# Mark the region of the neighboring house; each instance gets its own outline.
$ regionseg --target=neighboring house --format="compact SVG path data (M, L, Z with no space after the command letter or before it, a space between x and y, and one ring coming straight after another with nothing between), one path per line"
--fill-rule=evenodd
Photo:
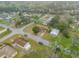
M50 33L52 35L58 36L57 35L59 34L60 30L56 29L52 29Z
M16 56L17 52L15 49L10 46L6 44L5 44L1 46L0 49L0 58L11 58L15 56Z
M44 20L43 21L43 25L47 25L52 19L54 17L49 17Z
M49 30L47 26L41 25L37 25L35 26L39 28L39 30L38 35L41 36L43 36L47 31L48 33L48 29Z
M31 47L30 43L25 40L23 39L25 38L18 38L13 41L13 46L17 48L18 47L23 48L21 49L29 50Z

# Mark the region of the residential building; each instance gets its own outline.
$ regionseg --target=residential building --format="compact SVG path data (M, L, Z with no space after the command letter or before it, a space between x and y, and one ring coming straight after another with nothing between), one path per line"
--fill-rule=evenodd
M23 39L25 38L16 38L13 42L13 46L17 48L18 47L23 48L21 49L29 50L31 48L31 44L25 40Z
M52 29L50 33L52 35L57 36L59 34L60 30L56 29Z

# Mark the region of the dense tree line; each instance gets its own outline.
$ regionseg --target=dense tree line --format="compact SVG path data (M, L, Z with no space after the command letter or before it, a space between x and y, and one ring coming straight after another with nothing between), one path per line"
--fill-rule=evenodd
M79 12L77 11L70 12L72 11L70 10L79 10L79 2L48 2L50 3L44 2L38 2L40 3L36 2L0 2L0 12L11 12L16 11L14 12L20 11L25 12L38 13L46 13L57 14L61 14L67 12L65 11L69 11L69 12L78 14ZM32 4L32 5L31 6L31 4ZM40 4L41 4L41 5L40 6Z

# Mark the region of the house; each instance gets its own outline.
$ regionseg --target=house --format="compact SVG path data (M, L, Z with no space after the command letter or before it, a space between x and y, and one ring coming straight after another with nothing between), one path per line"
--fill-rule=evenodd
M0 58L11 58L15 56L16 56L17 52L15 49L10 46L6 44L5 44L1 46L0 49Z
M49 17L44 20L43 21L43 25L47 25L52 19L54 17Z
M39 30L38 35L41 36L43 36L47 31L48 33L48 29L49 30L47 26L38 24L35 26L39 28Z
M31 47L30 43L25 40L23 39L25 38L16 38L13 42L13 46L15 47L19 47L26 50L29 50Z
M52 35L58 36L57 35L59 34L60 30L56 29L52 29L50 33Z

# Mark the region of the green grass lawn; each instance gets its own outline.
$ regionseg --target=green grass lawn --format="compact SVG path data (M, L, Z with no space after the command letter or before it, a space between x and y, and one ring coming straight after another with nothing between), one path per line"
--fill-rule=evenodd
M0 24L10 25L10 23L5 20L1 20L0 18Z
M29 26L24 29L24 32L32 33L33 35L32 28L36 25L34 24L33 24Z
M49 41L53 41L53 37L54 38L50 33L45 33L42 37L45 39Z
M10 43L8 44L12 45L12 40L13 40L21 36L22 35L17 34L15 35L14 35L1 43Z
M6 31L0 34L0 38L1 38L11 33L11 31L9 30Z

